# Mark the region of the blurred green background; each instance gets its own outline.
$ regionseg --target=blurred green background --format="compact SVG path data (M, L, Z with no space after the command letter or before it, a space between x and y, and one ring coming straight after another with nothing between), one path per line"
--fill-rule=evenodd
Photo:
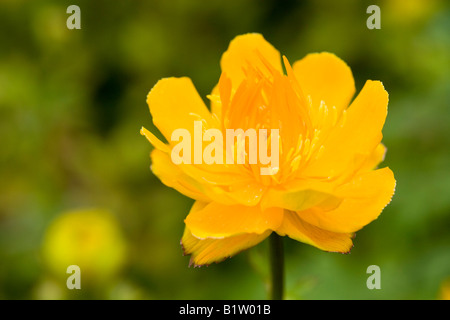
M183 256L179 243L184 227L183 220L192 204L191 200L164 186L149 170L151 145L138 133L142 125L155 132L145 100L148 92L160 77L189 76L205 99L220 77L219 59L235 35L258 31L293 62L310 52L331 51L346 61L352 69L359 92L367 79L381 80L390 94L389 113L383 133L388 152L383 166L391 166L397 180L397 189L393 200L378 219L357 233L351 255L328 253L289 239L285 238L287 299L437 299L450 272L450 5L446 0L328 1L214 1L188 0L160 1L125 1L1 0L0 8L0 299L263 299L267 298L268 262L266 242L221 263L201 268L188 268L189 257ZM82 290L67 290L67 264L76 264L83 258L91 276L81 273ZM368 30L366 7L375 3L381 8L381 30ZM66 9L72 3L81 7L81 30L68 30ZM381 267L381 290L366 289L367 267L374 264ZM99 212L97 221L69 213L75 210ZM107 258L97 259L103 253Z

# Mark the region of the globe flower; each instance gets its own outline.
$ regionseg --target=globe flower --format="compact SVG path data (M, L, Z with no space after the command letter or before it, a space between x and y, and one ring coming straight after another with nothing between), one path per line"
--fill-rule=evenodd
M124 265L127 253L127 245L118 222L110 212L100 209L82 209L64 212L55 219L49 226L46 231L42 246L42 255L45 262L54 275L65 278L69 276L66 272L67 268L72 265L78 265L81 271L83 284L90 284L88 285L103 283L112 279L120 270Z
M376 169L385 156L386 149L382 142L382 129L387 115L388 95L381 82L368 80L354 101L355 85L351 70L341 59L330 53L316 53L308 55L293 65L259 34L245 34L233 39L220 62L222 73L218 83L209 96L210 110L205 104L189 78L166 78L157 82L148 95L147 102L155 125L168 142L164 142L143 127L141 131L155 148L151 153L151 170L166 185L195 200L194 204L185 220L185 229L181 242L185 253L191 255L191 264L203 265L222 260L259 243L273 233L291 238L326 251L348 253L353 246L352 239L357 231L376 219L392 198L396 182L390 168ZM279 146L271 152L277 152L278 161L275 165L251 161L250 135L246 134L248 129L263 130L268 134L256 137L259 143L264 142L268 146ZM219 161L230 155L224 138L230 129L241 130L231 148L231 155L246 161ZM216 160L195 161L195 151L208 155ZM182 137L185 148L180 152L180 136L173 133L181 128L188 134ZM200 134L204 135L201 143L192 138ZM174 155L188 161L174 161ZM273 128L280 134L274 139Z

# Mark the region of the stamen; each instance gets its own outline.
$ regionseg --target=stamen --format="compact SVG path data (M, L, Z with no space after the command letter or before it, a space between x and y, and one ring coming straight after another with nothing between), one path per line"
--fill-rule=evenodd
M341 122L340 127L344 127L346 123L347 115L347 110L343 110L341 117Z
M332 108L332 116L333 114L332 121L332 126L335 126L337 122L337 109L334 105Z
M320 158L322 155L324 151L325 147L322 145L321 145L315 157L316 160Z

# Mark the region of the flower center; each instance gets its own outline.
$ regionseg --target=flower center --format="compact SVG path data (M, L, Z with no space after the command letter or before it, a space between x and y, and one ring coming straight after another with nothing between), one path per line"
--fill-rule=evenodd
M276 174L264 175L260 174L261 163L253 164L246 160L244 165L247 171L254 176L256 180L265 186L280 185L292 179L301 178L302 168L321 156L324 148L324 142L330 131L335 127L338 122L342 124L345 119L345 110L340 115L334 106L330 107L322 100L315 109L310 96L305 96L287 59L283 57L287 75L283 74L273 67L260 55L261 60L267 70L259 70L249 62L244 70L245 75L244 79L234 91L230 79L223 73L219 81L219 88L221 107L221 116L220 123L223 133L228 129L265 129L269 132L273 129L279 129L279 168L276 168ZM266 144L270 150L271 138L269 134ZM247 143L245 157L249 155Z

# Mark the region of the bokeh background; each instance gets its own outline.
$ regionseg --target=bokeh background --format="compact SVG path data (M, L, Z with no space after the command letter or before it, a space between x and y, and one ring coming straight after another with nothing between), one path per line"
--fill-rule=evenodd
M147 93L160 78L171 76L189 76L205 99L220 77L219 59L235 35L258 31L293 62L310 52L331 51L352 67L358 92L367 79L382 80L390 95L389 112L383 133L388 152L383 166L391 167L397 179L397 189L393 200L378 219L357 233L351 254L328 253L289 239L285 238L287 299L439 299L450 293L450 252L450 6L446 0L330 1L222 1L182 0L125 1L1 0L0 8L0 299L263 299L267 298L268 276L267 243L263 243L224 262L201 268L188 268L189 257L183 256L179 243L184 227L183 220L192 204L191 200L164 186L149 170L151 145L139 133L141 126L155 131L145 101ZM68 290L66 269L71 263L81 266L81 290ZM381 8L381 30L368 30L366 7L375 3ZM68 30L66 9L72 3L81 7L81 30ZM367 267L374 264L381 267L381 290L366 289Z

